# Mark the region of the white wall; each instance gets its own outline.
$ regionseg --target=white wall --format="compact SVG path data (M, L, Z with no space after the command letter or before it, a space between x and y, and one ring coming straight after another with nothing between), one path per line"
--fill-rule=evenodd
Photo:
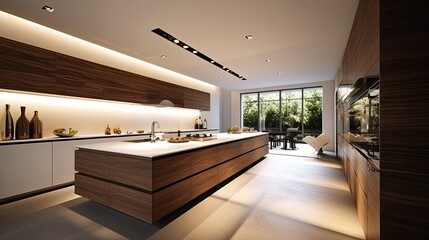
M325 150L334 151L335 142L334 141L335 137L334 130L335 108L334 101L335 83L333 79L332 81L328 81L316 83L295 85L286 85L278 87L272 88L267 88L255 89L244 91L237 91L231 92L231 126L240 126L240 94L242 93L274 90L299 88L310 87L323 86L323 104L322 108L323 113L322 120L322 131L326 134L331 138L331 142L324 148Z
M211 93L211 111L201 113L202 118L207 118L209 128L219 128L220 124L220 89L215 86L181 74L171 71L91 43L32 22L1 11L0 12L0 36L28 44L101 64L161 80ZM147 114L141 114L141 116L133 111L129 112L124 112L118 108L114 107L106 113L98 112L93 118L104 125L107 121L112 123L116 121L124 127L128 121L136 123L130 123L130 129L137 127L137 123L148 122L155 120L167 122L163 125L169 127L186 126L193 124L195 117L193 113L189 115L194 119L189 119L180 115L176 115L177 111L166 111L159 109L153 109ZM46 115L50 110L44 108L49 106L53 109L52 111L58 112L57 117L69 116L68 112L62 112L63 107L59 105L48 105L50 104L37 107L40 111L41 117L45 116L45 120L49 121ZM29 106L28 117L34 106L28 102L12 101L2 99L0 106L4 108L4 103L8 102L16 106L21 104ZM74 109L69 104L67 108ZM70 121L65 118L61 121ZM184 119L190 122L185 124ZM92 115L93 112L86 113ZM79 115L74 113L74 116Z
M39 117L43 123L43 137L50 137L54 136L52 132L55 128L74 128L78 130L78 135L94 135L103 134L107 124L109 124L112 131L114 127L119 126L123 133L130 132L135 132L142 129L148 132L152 121L155 120L159 122L161 130L170 131L175 131L179 129L190 129L194 128L194 121L200 114L199 110L195 110L176 108L159 108L134 104L71 98L63 97L47 96L23 93L0 91L0 112L5 113L5 104L10 104L11 112L15 124L21 114L20 111L20 106L26 106L26 116L30 121L33 116L35 110L39 112Z

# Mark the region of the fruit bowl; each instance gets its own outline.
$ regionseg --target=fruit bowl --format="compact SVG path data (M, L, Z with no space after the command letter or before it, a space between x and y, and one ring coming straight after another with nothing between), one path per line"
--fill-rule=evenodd
M75 135L78 131L78 130L71 128L70 127L67 131L65 128L56 128L53 132L56 136L61 137L71 137Z

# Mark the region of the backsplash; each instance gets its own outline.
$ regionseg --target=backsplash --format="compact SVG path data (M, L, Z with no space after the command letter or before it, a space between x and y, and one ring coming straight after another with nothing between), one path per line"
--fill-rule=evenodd
M146 132L150 131L150 124L155 120L160 123L160 130L194 129L194 125L195 119L202 115L200 111L188 109L161 107L156 107L125 103L73 98L30 94L26 93L18 93L14 92L0 91L0 114L4 113L6 104L10 104L10 109L14 122L20 117L20 106L26 106L26 115L29 119L34 115L34 111L38 111L39 117L43 124L43 137L54 137L52 131L56 128L67 128L71 127L79 130L78 135L86 135L103 134L108 123L111 129L119 125L123 134L142 129Z

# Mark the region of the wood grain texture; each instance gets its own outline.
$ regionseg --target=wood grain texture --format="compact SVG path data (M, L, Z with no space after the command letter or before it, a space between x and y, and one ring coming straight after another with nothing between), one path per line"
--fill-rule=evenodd
M140 103L144 104L147 103L147 99L146 94L147 90L146 85L147 87L148 78L140 75L120 70L117 70L118 74L118 100L126 102Z
M162 81L154 79L148 78L149 79L146 83L146 95L148 104L159 104L163 100L169 100L173 102L176 107L184 107L184 91L183 87L177 85Z
M118 78L116 69L84 60L61 54L56 53L56 93L62 95L91 98L113 100L118 100Z
M191 190L190 182L190 178L180 182L167 188L153 194L153 203L152 201L153 206L152 219L154 222L158 220L190 201L190 188Z
M243 168L244 168L250 165L254 162L253 159L253 151L251 152L249 152L245 154L242 156L243 160Z
M356 191L356 195L355 200L356 198L356 205L358 216L359 219L365 235L367 239L367 232L368 228L367 219L368 214L367 211L367 197L361 186L357 182Z
M191 180L191 199L193 199L215 186L219 183L219 169L220 168L216 167L201 173L192 177Z
M253 156L252 163L257 161L263 157L267 154L268 154L268 145L264 145L266 146L263 146L259 148L254 150L253 152Z
M241 141L237 141L228 143L220 145L219 146L219 163L221 163L228 160L233 158L241 154L242 149L241 148Z
M112 155L110 158L110 180L124 184L152 191L152 161L139 158L128 157L120 156L116 156Z
M47 50L0 37L0 88L45 93L55 93L55 53Z
M110 207L127 214L147 222L152 223L152 195L132 189L121 186L114 184L110 184Z
M253 138L253 149L255 149L268 144L268 138L269 138L268 134L267 134Z
M429 33L427 29L428 16L426 2L417 0L403 1L394 0L390 1L380 0L380 88L382 93L380 100L380 140L381 172L380 179L381 203L381 238L386 239L396 239L400 238L415 239L429 239L429 217L429 196L428 191L429 163L426 159L429 155L428 141L429 131L428 125L429 115L429 72L428 64L429 60Z
M366 29L365 28L366 38L366 50L365 48L366 56L366 65L365 69L369 70L375 63L380 57L380 41L379 37L380 35L379 30L380 32L379 7L379 0L366 0L367 4L365 23Z
M367 240L376 240L380 239L380 173L377 171L368 171L368 179L366 189L367 189L368 205L368 212L367 210L368 215L367 217L368 221L367 226Z
M241 145L242 149L241 151L242 153L246 153L252 151L253 149L253 139L245 139L241 141Z
M109 179L110 175L109 166L109 156L108 154L89 151L81 150L75 150L75 170L82 173L102 178Z
M191 175L209 168L219 163L219 149L216 145L215 147L212 147L205 149L192 152L190 157L191 161Z
M95 201L104 205L109 206L110 199L109 196L109 184L108 182L89 177L82 175L77 173L76 175L75 173L75 193L82 196Z
M190 171L191 167L190 160L190 155L191 154L188 153L179 155L152 161L152 190L156 190L162 187L182 179L190 176Z
M243 169L244 160L242 156L241 156L224 163L225 164L219 165L219 182L221 182L227 179L232 176L238 172L242 169Z

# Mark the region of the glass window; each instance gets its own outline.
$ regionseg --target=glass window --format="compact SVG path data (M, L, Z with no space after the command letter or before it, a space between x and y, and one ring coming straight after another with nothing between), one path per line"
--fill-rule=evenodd
M250 127L256 129L254 130L259 130L259 110L258 106L259 102L258 97L258 93L252 93L250 94L242 94L241 97L241 108L242 106L241 112L242 114L241 119L241 123L242 127Z
M295 89L293 90L287 90L281 91L282 101L282 129L285 130L288 128L302 128L302 89Z
M260 108L260 123L261 125L259 129L263 130L276 131L280 131L280 101L279 90L274 92L263 92L259 94Z
M322 133L322 88L308 88L304 90L304 101L303 124L303 131L304 135L318 135Z
M322 133L322 115L323 87L314 87L312 88L305 88L252 93L241 94L241 127L251 127L259 131L267 130L270 131L286 131L287 128L298 128L301 132L301 137L308 135L312 135L316 136Z

